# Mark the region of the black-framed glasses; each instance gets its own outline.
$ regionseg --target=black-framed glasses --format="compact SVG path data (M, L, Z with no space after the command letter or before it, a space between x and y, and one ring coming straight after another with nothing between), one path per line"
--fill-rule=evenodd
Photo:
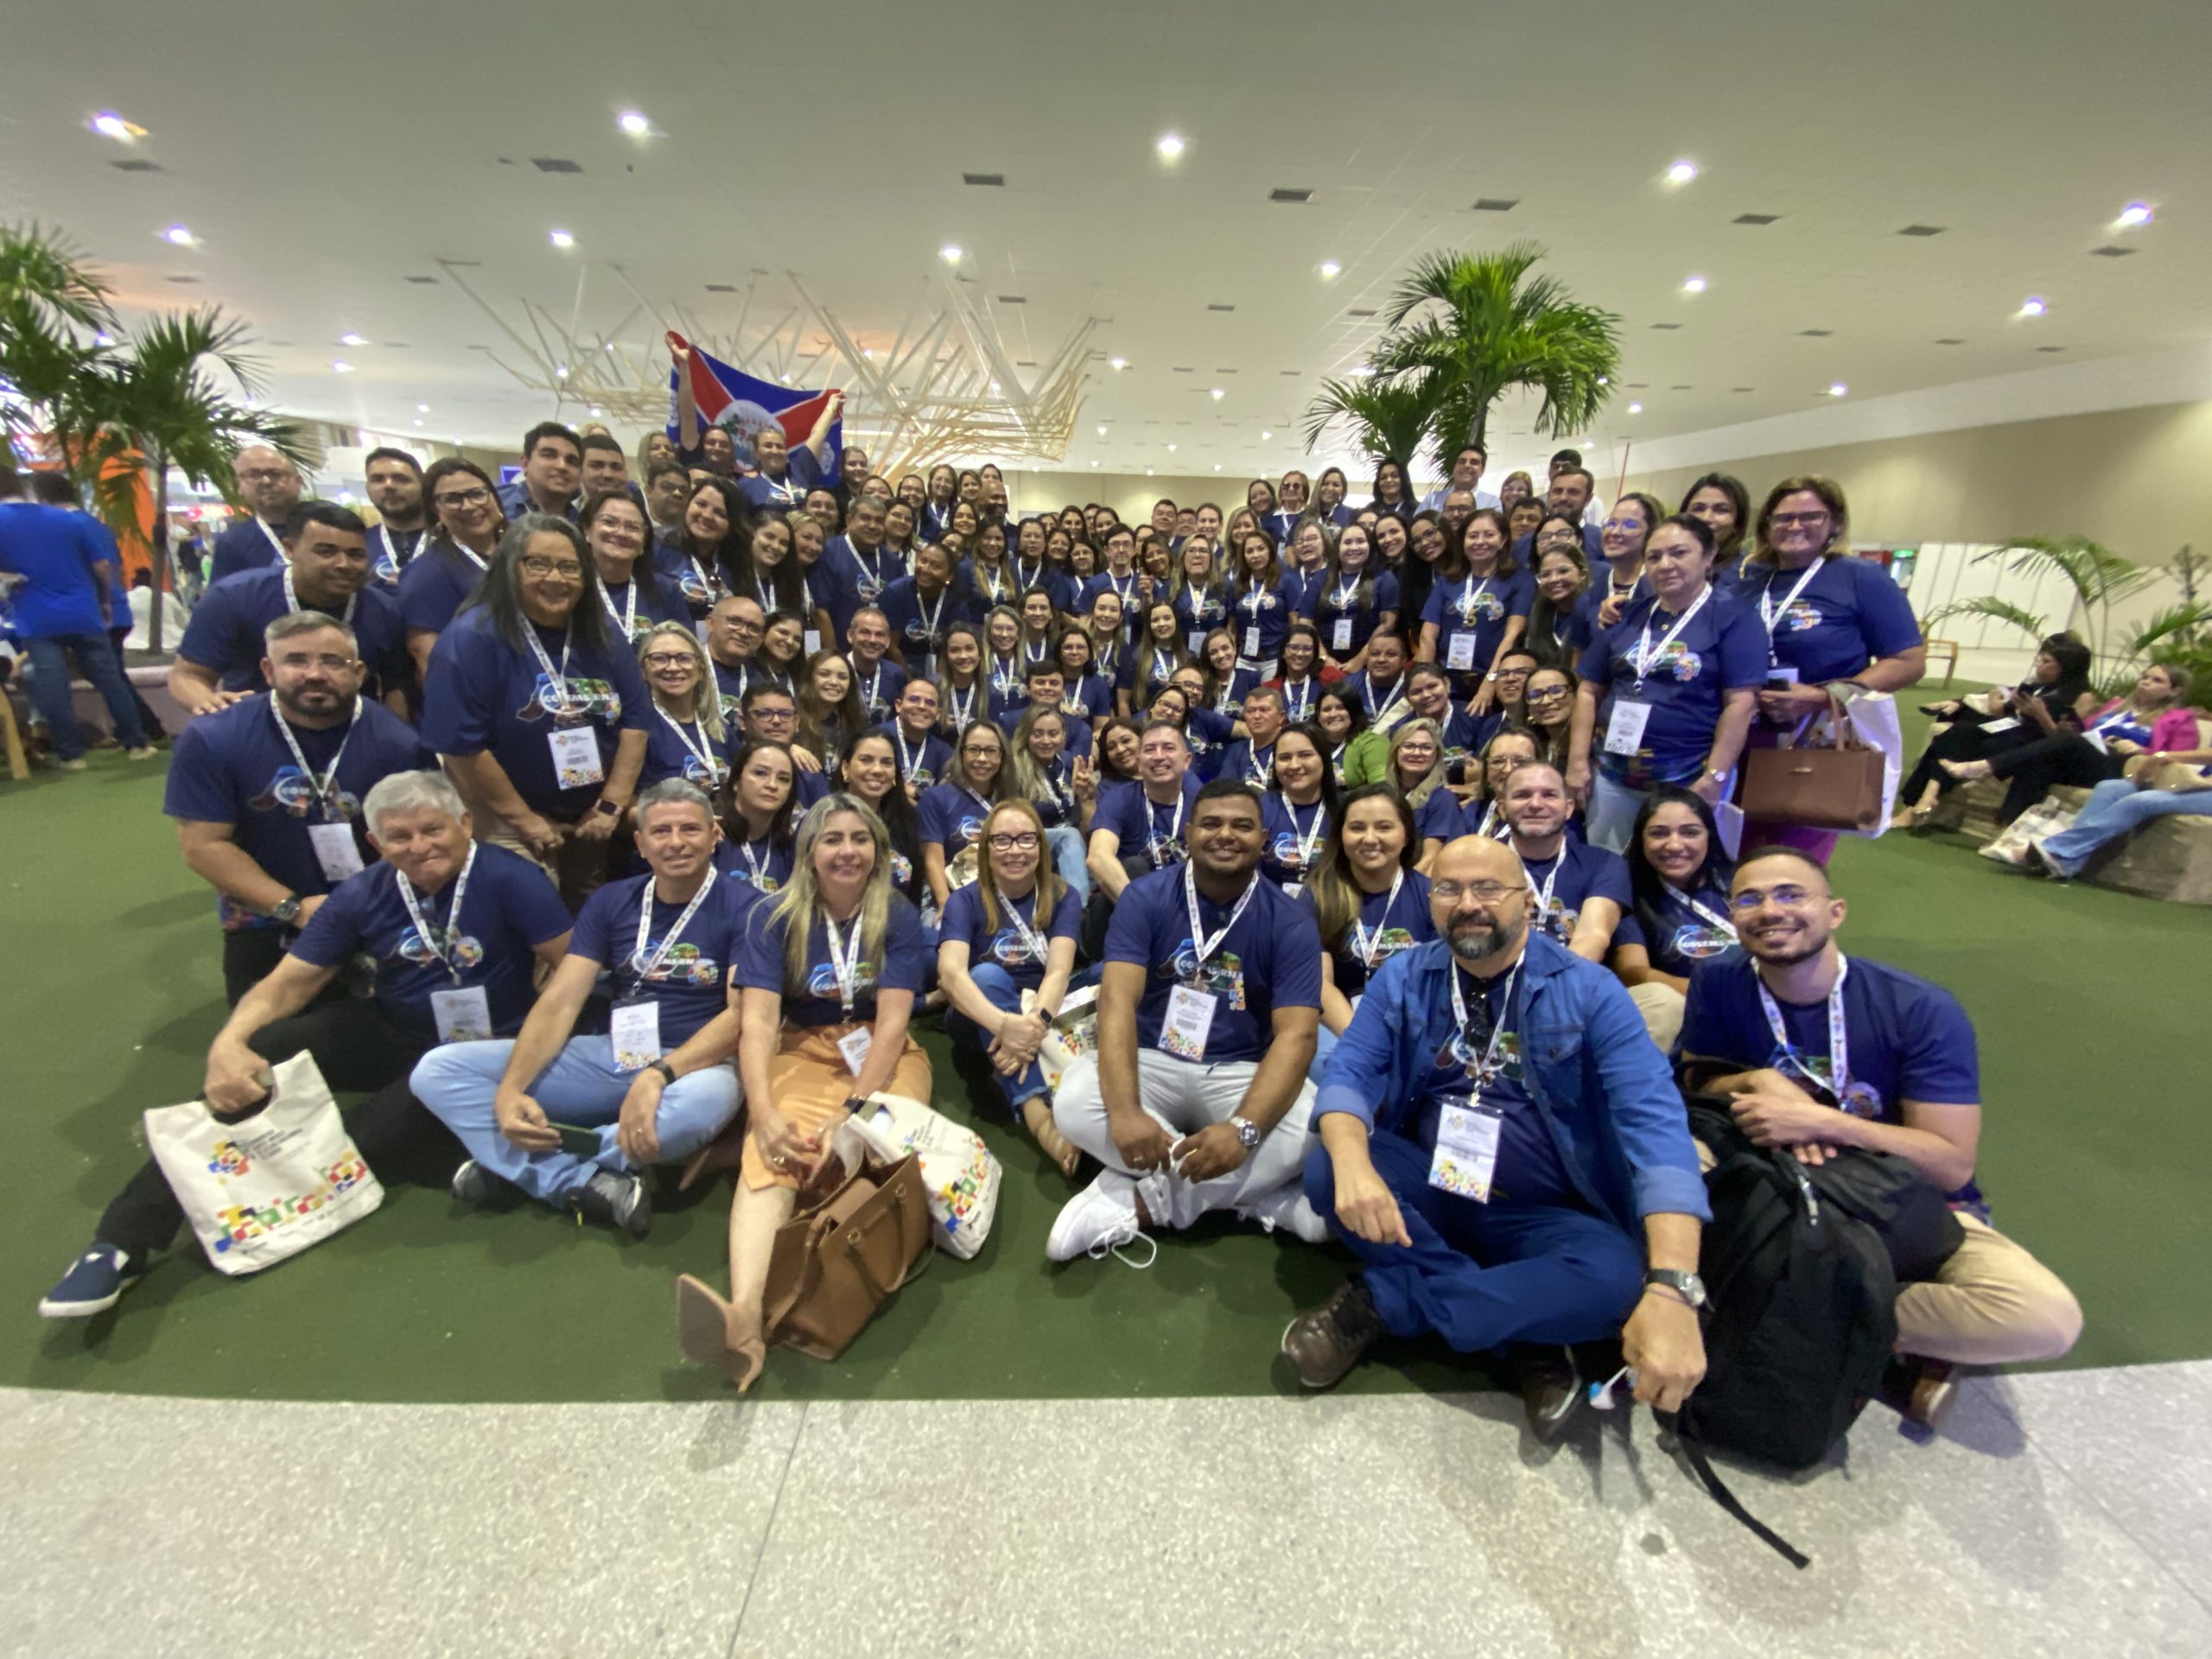
M528 556L518 561L519 569L524 575L541 579L556 577L580 582L583 575L582 566L579 563L557 561L539 556Z
M1515 893L1527 892L1525 886L1490 880L1465 883L1446 880L1432 882L1430 890L1433 897L1454 905L1462 896L1471 896L1484 906L1495 906Z
M435 505L440 507L474 506L484 505L492 499L492 491L480 485L461 490L440 492L434 498Z
M1039 845L1039 836L1033 831L1026 830L1019 832L995 832L986 837L992 850L1003 852L1012 850L1033 850Z

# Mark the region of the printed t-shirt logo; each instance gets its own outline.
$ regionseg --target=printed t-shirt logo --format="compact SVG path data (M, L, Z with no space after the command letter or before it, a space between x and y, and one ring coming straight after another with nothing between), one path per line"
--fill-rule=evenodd
M452 960L464 969L482 961L484 954L480 943L474 936L461 935L456 944L452 929L430 928L434 939L428 943L411 924L402 931L393 954L413 965L426 966L437 964L442 960Z
M1216 951L1200 969L1193 942L1186 938L1177 945L1166 969L1179 983L1227 999L1230 1008L1241 1011L1246 1007L1245 989L1240 959L1235 953L1224 950Z
M659 943L650 939L643 951L631 955L626 964L634 976L649 982L711 987L721 977L721 968L712 957L703 955L694 944L679 939L665 954L650 973L640 973L641 963L652 961Z
M260 811L281 810L296 817L304 817L320 806L348 820L359 817L359 798L340 788L319 802L311 779L296 765L285 764L274 770L268 785L248 803L251 810Z
M567 696L565 702L556 696L552 677L541 671L535 678L530 696L519 712L519 718L531 722L550 716L557 725L569 726L593 721L618 721L623 709L620 693L609 682L570 676L566 679Z

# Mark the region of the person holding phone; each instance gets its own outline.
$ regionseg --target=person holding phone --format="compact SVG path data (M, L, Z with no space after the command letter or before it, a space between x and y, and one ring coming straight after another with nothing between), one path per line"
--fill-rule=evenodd
M2099 702L2088 682L2093 654L2075 635L2064 632L2043 639L2026 679L2009 690L1993 690L1976 699L1955 699L1925 706L1923 710L1950 723L1934 734L1899 788L1894 828L1926 829L1940 799L1963 781L1947 762L1980 761L2061 733L2078 734L2094 715Z

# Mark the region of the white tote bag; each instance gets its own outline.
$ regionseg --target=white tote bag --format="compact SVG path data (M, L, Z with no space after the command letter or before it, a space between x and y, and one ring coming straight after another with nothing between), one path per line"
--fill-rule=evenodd
M920 1100L880 1092L870 1097L869 1109L852 1120L878 1157L889 1161L916 1153L931 1214L933 1239L937 1248L955 1257L969 1260L982 1249L995 1217L1003 1170L980 1136L945 1117Z
M1896 801L1904 770L1904 738L1895 701L1889 693L1854 690L1846 688L1840 690L1847 703L1853 731L1859 741L1881 752L1885 759L1882 809L1872 830L1846 830L1839 833L1876 839L1886 833L1896 811Z
M1059 1014L1052 1023L1039 1049L1038 1062L1048 1088L1057 1092L1065 1072L1078 1058L1096 1050L1096 986L1075 989L1065 997ZM1026 989L1021 995L1024 1013L1035 1007L1035 992Z
M312 1056L303 1052L273 1066L275 1086L270 1103L256 1116L235 1120L219 1119L200 1102L149 1109L143 1115L147 1141L213 1266L227 1275L245 1275L297 1254L378 1209L384 1192L353 1144Z

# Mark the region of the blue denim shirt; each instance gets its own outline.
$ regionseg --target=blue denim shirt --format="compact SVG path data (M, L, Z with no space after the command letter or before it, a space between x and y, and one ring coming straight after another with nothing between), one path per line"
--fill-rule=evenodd
M1522 969L1520 1031L1522 1081L1547 1126L1575 1189L1592 1208L1634 1235L1648 1213L1683 1213L1709 1221L1709 1207L1685 1109L1667 1065L1625 991L1611 974L1540 935L1529 938ZM1313 1118L1337 1111L1402 1134L1417 1103L1413 1096L1438 1050L1452 1034L1452 956L1446 943L1435 939L1389 957L1369 982L1357 1012L1325 1065Z

